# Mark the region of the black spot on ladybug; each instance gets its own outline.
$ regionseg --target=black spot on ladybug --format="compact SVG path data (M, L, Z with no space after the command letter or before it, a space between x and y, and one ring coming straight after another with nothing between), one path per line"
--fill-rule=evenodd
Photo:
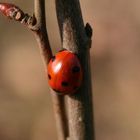
M68 82L63 81L61 84L61 85L66 87L67 86L69 85Z
M49 73L48 76L49 80L51 80L51 75Z
M80 67L76 66L75 65L72 69L72 72L75 73L80 72Z
M54 55L52 58L52 63L56 58Z

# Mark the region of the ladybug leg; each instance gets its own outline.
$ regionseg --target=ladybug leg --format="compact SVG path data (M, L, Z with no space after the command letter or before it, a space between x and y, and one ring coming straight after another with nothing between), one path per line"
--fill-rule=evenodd
M86 23L85 29L87 37L90 38L92 37L93 32L92 28L89 23Z

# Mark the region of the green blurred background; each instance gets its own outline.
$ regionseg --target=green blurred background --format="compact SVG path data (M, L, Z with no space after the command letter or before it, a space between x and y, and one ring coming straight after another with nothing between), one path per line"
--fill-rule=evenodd
M91 50L91 62L93 86L93 96L94 106L95 126L96 140L140 140L140 113L139 109L140 103L140 37L140 0L135 0L80 0L85 23L89 22L94 29L93 42ZM53 111L51 99L45 74L44 68L36 41L32 33L21 24L11 21L0 15L0 140L48 140L46 139L56 140L57 136L55 126L55 120L53 115ZM47 25L50 42L55 53L59 49L60 45L60 40L56 18L54 0L46 0L46 7ZM27 12L32 14L33 8L33 1L15 0L0 0L0 2L10 2L15 3Z

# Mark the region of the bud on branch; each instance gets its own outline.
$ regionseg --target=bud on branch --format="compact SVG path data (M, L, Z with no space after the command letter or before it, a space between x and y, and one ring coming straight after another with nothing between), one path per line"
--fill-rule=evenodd
M0 3L0 12L4 14L4 15L10 19L15 19L13 20L20 21L22 23L29 25L34 25L35 23L35 17L33 16L31 16L25 13L17 6L13 4L7 3Z

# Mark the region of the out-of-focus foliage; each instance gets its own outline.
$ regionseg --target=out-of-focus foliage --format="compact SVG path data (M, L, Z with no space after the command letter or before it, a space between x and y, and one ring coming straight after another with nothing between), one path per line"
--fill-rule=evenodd
M140 88L139 84L140 82L140 63L139 65L140 57L139 37L140 31L140 14L139 16L140 2L137 0L108 0L104 1L100 0L81 0L82 11L85 23L88 22L92 25L94 31L93 38L93 42L91 50L91 62L93 86L94 110L96 138L98 140L140 140L140 120L139 122L140 114L139 110ZM0 140L37 140L56 139L57 137L55 127L55 123L50 95L42 61L40 56L38 47L33 35L33 34L21 25L15 22L9 21L0 15ZM58 31L55 10L54 1L48 0L46 2L47 29L48 27L49 38L54 51L55 52L60 48L60 39ZM16 4L26 11L32 14L33 5L33 1L6 0L3 2L11 2Z

